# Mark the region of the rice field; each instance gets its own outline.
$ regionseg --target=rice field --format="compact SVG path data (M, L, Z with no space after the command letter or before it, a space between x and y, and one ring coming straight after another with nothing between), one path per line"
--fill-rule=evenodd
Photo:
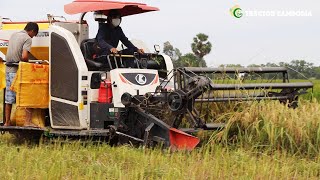
M313 93L301 97L298 109L290 109L276 101L266 101L234 104L234 111L227 111L222 106L212 105L212 113L223 113L219 116L218 121L227 123L226 128L221 131L212 133L201 132L197 134L202 140L202 145L190 152L172 152L168 149L157 148L153 149L143 148L134 148L129 145L125 146L111 147L105 144L98 144L70 141L43 141L39 144L21 144L16 142L13 136L6 134L0 136L0 157L2 168L0 175L1 179L320 179L320 105L318 101L320 97L320 83L316 81Z
M319 179L320 161L319 157L310 159L294 155L289 153L276 151L272 153L262 152L240 148L232 149L217 145L204 146L191 152L176 152L172 153L167 150L134 148L128 146L116 147L111 147L107 145L84 145L78 142L68 143L41 144L38 146L17 145L8 143L11 137L2 136L0 147L0 155L2 168L0 175L1 179L218 179Z

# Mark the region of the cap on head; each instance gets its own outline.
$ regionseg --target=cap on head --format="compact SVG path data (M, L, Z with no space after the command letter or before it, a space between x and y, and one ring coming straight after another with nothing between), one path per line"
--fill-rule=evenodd
M109 11L108 16L109 17L121 17L121 14L119 10L117 9L113 9Z
M102 11L97 11L95 12L94 13L94 17L95 21L101 22L105 22L107 20L107 16L105 14L104 15Z

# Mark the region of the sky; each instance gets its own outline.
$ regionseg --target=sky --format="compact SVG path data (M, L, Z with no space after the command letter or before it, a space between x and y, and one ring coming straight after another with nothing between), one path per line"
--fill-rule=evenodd
M139 39L144 41L151 50L156 43L162 47L164 42L169 41L174 47L179 49L183 54L191 52L191 45L193 38L199 33L204 33L208 35L213 47L210 54L204 57L208 66L217 66L223 64L240 64L244 65L255 64L264 64L268 62L276 63L281 62L289 62L293 60L303 60L313 63L318 66L320 65L320 0L261 0L257 1L241 0L234 1L208 0L187 1L143 0L137 0L134 2L140 2L160 8L160 11L124 17L121 26L128 37L132 39ZM48 13L59 16L63 15L69 20L75 20L79 19L79 15L68 15L64 13L63 6L72 0L30 0L26 1L16 0L1 0L1 7L0 16L10 18L14 21L26 21L45 20ZM287 12L291 11L295 12L300 11L307 12L308 16L285 16L277 14L274 16L262 16L261 14L256 16L249 16L245 13L255 12ZM97 23L92 20L92 16L85 17L88 20L90 29L90 37L95 37L97 30ZM244 15L240 19L231 15L230 9L236 5L240 6Z

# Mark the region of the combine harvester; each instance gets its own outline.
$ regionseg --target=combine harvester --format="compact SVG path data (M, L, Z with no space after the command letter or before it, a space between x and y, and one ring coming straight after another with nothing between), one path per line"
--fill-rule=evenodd
M199 130L214 130L223 128L223 124L206 122L213 122L207 110L211 102L220 102L269 99L282 101L295 107L298 95L305 93L308 88L312 88L313 84L309 82L289 83L287 68L208 68L190 67L174 69L171 59L166 55L159 53L159 47L155 46L155 53L148 52L143 55L109 55L102 62L93 58L93 49L94 39L89 39L88 25L84 18L87 13L101 11L105 13L112 9L119 9L124 16L160 10L157 8L138 3L104 1L77 0L64 6L66 14L76 14L81 13L79 21L57 21L54 16L48 15L48 21L38 22L40 26L40 31L37 37L33 38L33 46L31 52L35 60L18 65L21 69L27 64L36 62L39 64L32 64L33 70L37 67L47 69L48 80L43 79L39 82L47 83L40 92L48 93L42 101L47 102L42 108L47 108L48 114L41 128L25 127L18 126L0 127L0 131L7 131L21 136L76 137L97 137L120 143L133 142L149 146L159 144L176 149L194 149L200 140L189 133ZM9 22L2 20L0 24L0 51L5 54L9 37L14 32L22 29L27 22ZM123 61L134 60L136 64L136 68L125 67ZM281 81L263 81L265 75L273 79L280 77ZM25 95L34 98L37 93L28 91ZM24 108L37 108L31 105L25 105ZM240 76L246 80L238 80Z

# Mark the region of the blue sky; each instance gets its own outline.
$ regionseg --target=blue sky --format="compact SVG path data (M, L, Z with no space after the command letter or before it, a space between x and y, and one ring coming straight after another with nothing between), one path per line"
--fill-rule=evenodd
M151 49L155 43L162 46L165 41L170 41L173 46L180 49L184 53L191 52L190 45L194 36L200 32L209 35L209 39L213 46L212 52L204 58L209 66L217 66L221 64L240 64L245 65L272 62L277 63L281 61L288 62L295 59L302 59L320 66L320 1L316 0L265 0L253 1L243 0L231 1L211 0L183 1L137 0L137 2L143 2L160 8L160 12L154 12L127 17L124 18L121 26L129 38L139 39L145 41ZM46 19L46 14L51 13L55 15L64 15L70 20L78 19L79 15L67 16L63 10L63 5L72 1L68 0L29 0L27 1L15 0L6 1L2 0L1 7L0 16L5 17L9 17L15 21L25 21L42 20ZM248 17L244 16L238 19L232 16L228 10L238 4L243 11L308 11L312 13L312 17L260 17ZM94 37L97 31L97 24L93 21L89 21L90 29L90 36ZM91 19L90 15L87 18Z

